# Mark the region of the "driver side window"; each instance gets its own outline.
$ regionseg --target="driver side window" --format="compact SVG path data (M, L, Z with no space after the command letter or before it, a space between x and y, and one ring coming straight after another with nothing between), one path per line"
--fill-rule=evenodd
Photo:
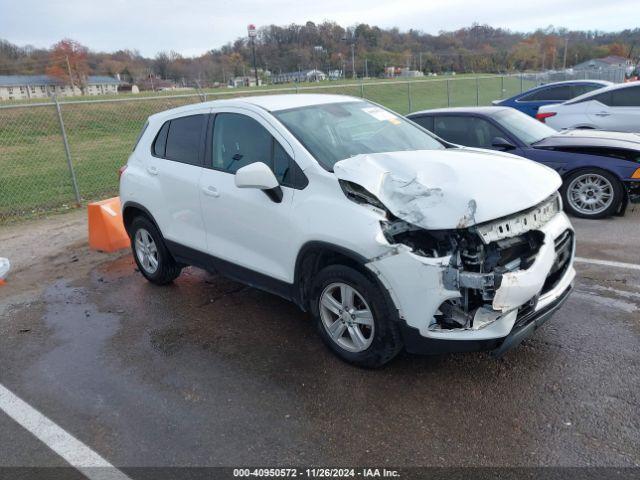
M487 121L481 118L464 116L441 116L435 118L435 133L442 138L453 143L471 147L491 149L493 139L504 135L497 128Z
M280 185L295 188L304 188L306 184L306 178L296 163L274 137L258 122L252 118L245 115L234 113L220 113L215 116L213 133L211 167L227 173L234 174L241 168L252 163L259 162L265 163L274 173Z

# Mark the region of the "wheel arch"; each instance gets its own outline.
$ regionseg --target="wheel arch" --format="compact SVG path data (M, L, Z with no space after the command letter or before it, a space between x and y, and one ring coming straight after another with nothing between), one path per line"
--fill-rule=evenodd
M151 213L142 205L136 202L126 201L122 208L123 221L125 229L130 237L130 227L135 217L140 215L144 216L150 220L158 230L162 235L162 233L155 219Z
M385 292L385 296L389 296L384 287L370 269L365 266L370 261L360 254L342 246L322 241L311 241L304 244L299 251L295 262L294 283L296 291L296 302L303 310L307 311L309 306L310 288L315 274L327 266L336 264L348 266L358 271L374 282Z

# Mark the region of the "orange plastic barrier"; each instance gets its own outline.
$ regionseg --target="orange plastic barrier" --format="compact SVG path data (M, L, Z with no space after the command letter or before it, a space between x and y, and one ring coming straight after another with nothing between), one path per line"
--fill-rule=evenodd
M121 206L119 197L112 198L88 204L88 215L89 245L91 249L107 252L111 252L130 247L130 240L125 230L121 212Z

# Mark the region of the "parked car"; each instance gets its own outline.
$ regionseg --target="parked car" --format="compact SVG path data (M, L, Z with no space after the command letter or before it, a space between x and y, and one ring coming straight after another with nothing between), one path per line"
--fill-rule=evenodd
M409 114L410 119L447 141L464 146L509 152L541 163L554 169L562 176L563 182L560 190L565 210L576 216L586 218L603 218L616 213L623 214L629 202L640 202L640 136L635 134L586 130L577 130L558 132L522 113L508 107L475 107L430 110Z
M585 94L563 103L544 106L540 108L536 118L541 121L558 130L578 128L640 133L640 82L631 82L623 84L618 84Z
M140 273L152 283L163 285L176 279L185 265L194 265L284 297L312 314L322 339L343 360L371 368L388 362L402 349L425 353L452 351L491 350L497 356L518 344L556 311L569 294L573 278L574 232L556 193L562 182L555 171L506 153L476 152L452 147L401 116L367 101L343 95L297 95L260 96L195 104L151 115L121 175L120 186L123 219Z
M504 106L514 108L530 116L535 117L539 108L544 105L555 104L569 100L581 95L613 84L612 82L600 80L573 80L569 81L554 82L535 87L526 91L506 99L493 101L492 104L496 106Z

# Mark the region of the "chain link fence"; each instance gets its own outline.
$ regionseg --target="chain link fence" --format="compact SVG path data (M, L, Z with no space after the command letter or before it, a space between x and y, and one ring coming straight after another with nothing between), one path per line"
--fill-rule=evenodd
M71 208L90 201L116 195L118 188L117 169L125 164L141 128L148 116L164 110L198 102L243 96L290 93L333 93L365 98L385 106L401 114L424 109L452 106L488 105L495 99L507 98L541 83L551 81L532 74L501 76L432 78L406 81L374 82L363 81L350 84L326 85L298 85L276 88L263 88L247 91L224 90L180 95L165 95L93 100L53 101L35 104L4 105L0 108L0 223L57 210Z

